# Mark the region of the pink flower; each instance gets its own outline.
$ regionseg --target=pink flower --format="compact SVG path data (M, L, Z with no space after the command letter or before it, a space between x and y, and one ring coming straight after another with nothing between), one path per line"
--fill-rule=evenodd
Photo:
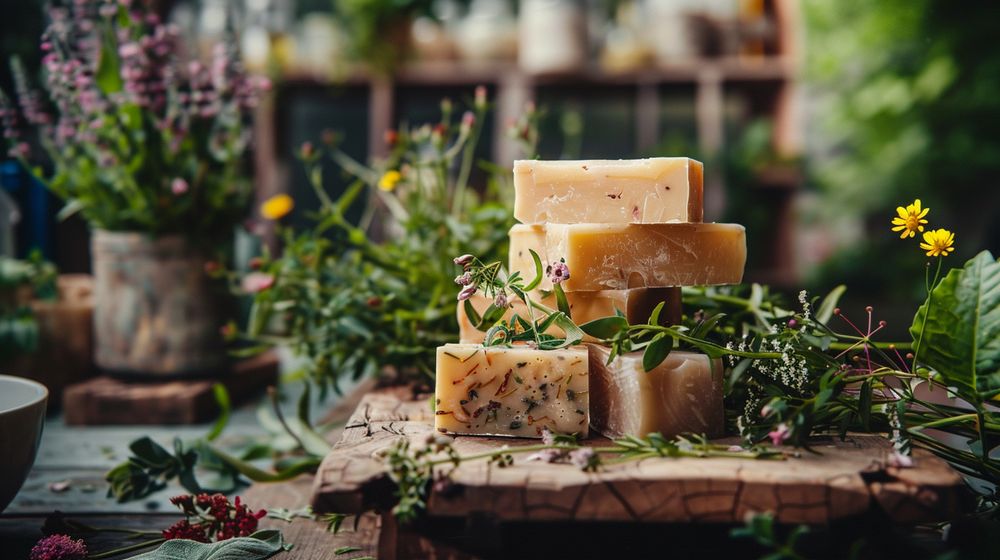
M598 457L592 448L588 447L581 447L570 452L569 459L572 464L583 470L595 470L599 463Z
M551 264L546 271L549 278L553 284L558 284L570 278L570 271L568 266L562 260Z
M453 259L454 264L465 267L469 265L473 261L475 257L469 253L464 255L460 256Z
M507 294L503 292L498 292L495 297L494 302L494 306L498 308L504 308L508 307L509 303Z
M768 433L768 436L774 446L780 445L787 440L790 434L791 430L787 423L783 423L778 425L775 429Z
M457 297L458 301L462 301L470 299L476 292L477 288L474 284L469 284L462 289L459 293Z
M913 461L912 457L903 454L898 451L894 451L889 457L888 463L890 467L901 468L913 468Z
M244 291L250 293L257 293L268 289L274 285L275 279L273 275L260 272L253 272L243 277L241 285Z
M472 283L472 278L470 272L467 271L462 274L455 277L455 283L459 285L466 286Z
M177 177L173 180L171 184L171 190L174 195L181 195L185 193L189 190L189 186L187 182L182 178Z
M62 534L54 534L39 540L32 549L29 556L29 560L84 560L88 554L88 550L83 540L78 540Z

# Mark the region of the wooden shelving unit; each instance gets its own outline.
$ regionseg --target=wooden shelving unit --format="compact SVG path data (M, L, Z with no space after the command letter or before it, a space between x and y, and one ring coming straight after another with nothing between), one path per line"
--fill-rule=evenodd
M693 93L696 146L703 159L712 160L726 145L725 103L728 94L746 97L749 110L755 117L768 116L774 124L773 146L781 156L797 156L800 144L794 105L797 67L795 28L798 21L797 0L774 0L765 3L776 30L773 53L765 56L708 58L653 66L626 72L609 72L595 65L570 73L542 75L524 73L515 63L470 64L456 61L416 62L403 66L391 77L375 75L362 68L345 68L337 77L296 74L284 76L279 86L285 100L296 91L321 91L331 88L353 88L367 91L367 157L385 156L384 131L397 125L401 90L469 88L482 84L489 87L496 110L492 129L491 156L497 164L508 165L518 156L514 143L506 137L503 124L518 117L526 102L535 98L540 90L557 86L561 88L613 87L630 92L634 122L626 123L634 132L633 148L636 153L648 153L660 143L664 88L682 86ZM792 171L778 170L761 174L758 187L784 193L773 209L780 223L776 229L773 262L768 262L765 269L749 270L748 279L788 285L795 281L792 242L792 202L801 177ZM277 134L282 125L273 99L263 104L257 122L257 174L261 199L287 189L289 180L287 147L279 146ZM706 201L716 201L706 209L706 219L719 219L725 199L720 164L706 170ZM606 157L629 157L628 153L610 154Z

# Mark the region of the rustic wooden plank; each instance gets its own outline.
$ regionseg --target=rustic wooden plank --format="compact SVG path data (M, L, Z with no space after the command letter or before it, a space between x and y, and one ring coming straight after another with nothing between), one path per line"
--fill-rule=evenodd
M219 413L212 388L214 383L220 382L226 386L235 405L247 400L277 380L278 358L271 352L232 364L232 371L214 378L177 380L165 382L130 382L106 376L99 377L71 386L65 391L63 402L66 425L136 425L191 424L209 421Z
M884 438L874 435L852 435L846 440L817 441L814 447L820 454L803 453L784 461L760 461L720 458L653 459L604 467L597 473L585 473L570 465L538 463L515 459L515 466L500 469L483 461L462 465L451 475L460 490L447 496L431 494L427 509L429 516L456 517L485 514L503 521L637 521L647 523L706 522L739 523L751 512L772 511L779 522L820 524L879 510L903 522L946 520L963 510L964 485L958 474L928 452L916 449L914 469L896 469L888 466L891 447ZM343 437L322 465L314 483L313 507L318 511L356 512L372 508L384 508L392 503L392 485L375 454L405 436L419 446L433 432L427 396L415 396L408 388L383 389L364 397L345 429ZM515 439L458 437L454 444L461 454L475 454L533 442ZM598 447L608 441L593 437L587 443Z

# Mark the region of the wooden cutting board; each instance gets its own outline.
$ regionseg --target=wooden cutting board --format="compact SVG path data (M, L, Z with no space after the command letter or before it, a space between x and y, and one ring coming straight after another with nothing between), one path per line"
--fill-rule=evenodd
M781 461L716 458L658 458L603 467L598 473L586 473L571 465L530 462L515 454L514 466L503 468L480 461L461 465L451 476L459 490L428 497L427 514L432 517L461 517L483 514L499 521L604 521L741 523L748 513L772 511L779 522L818 524L875 512L906 523L951 519L966 507L967 496L962 478L944 462L924 450L915 450L913 467L904 469L887 466L891 445L879 435L852 435L844 441L832 439L815 442L816 454L801 452ZM393 486L383 465L373 454L405 436L420 446L433 431L429 395L415 395L409 387L382 388L365 396L347 424L344 435L324 461L315 479L312 503L316 512L356 513L374 508L385 510L393 504ZM455 445L462 456L538 442L525 439L457 437ZM606 439L590 438L588 445L608 445Z

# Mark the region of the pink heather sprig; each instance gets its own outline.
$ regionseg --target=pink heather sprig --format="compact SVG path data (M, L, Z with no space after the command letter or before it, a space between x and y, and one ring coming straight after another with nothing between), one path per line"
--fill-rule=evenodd
M29 560L85 560L88 555L88 550L86 545L83 540L75 539L63 534L55 534L43 538L37 542L30 552L29 556Z

